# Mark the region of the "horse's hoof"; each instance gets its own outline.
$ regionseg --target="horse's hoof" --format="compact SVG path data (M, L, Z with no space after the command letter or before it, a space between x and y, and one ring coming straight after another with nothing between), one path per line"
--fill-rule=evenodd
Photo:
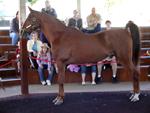
M55 105L59 105L63 104L63 99L59 99L53 104Z
M54 103L58 100L59 97L58 96L51 102Z
M134 93L136 94L132 94L130 98L131 102L134 102L139 101L139 97L140 93Z

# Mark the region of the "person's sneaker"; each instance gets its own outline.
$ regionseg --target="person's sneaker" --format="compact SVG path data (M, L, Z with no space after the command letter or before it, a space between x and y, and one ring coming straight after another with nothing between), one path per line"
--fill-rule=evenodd
M45 81L41 81L42 86L43 85L46 85L46 82Z
M150 77L150 74L146 75L149 77Z
M51 83L50 80L46 80L47 85L49 85L50 87Z
M85 85L85 82L82 82L82 85Z
M98 84L102 82L102 77L96 77L95 81L97 85Z
M117 77L112 77L112 83L117 83L118 81Z
M96 76L99 78L101 78L101 75Z
M103 70L107 69L106 68L105 64L103 67Z
M97 83L94 81L93 80L92 85L95 85Z

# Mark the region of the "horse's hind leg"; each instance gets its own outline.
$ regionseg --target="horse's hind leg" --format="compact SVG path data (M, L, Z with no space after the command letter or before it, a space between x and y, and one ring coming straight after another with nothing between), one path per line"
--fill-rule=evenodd
M57 62L58 74L58 78L59 88L59 92L57 96L53 101L53 102L55 105L59 105L63 103L64 101L64 84L65 72L65 68L64 64L60 61Z
M118 59L120 62L124 67L130 76L132 76L133 86L133 93L131 97L130 96L131 101L138 101L139 99L139 94L140 90L139 83L139 75L138 66L135 66L133 63L132 59L132 55L129 55L132 53L128 52L128 54L123 54L125 53L119 54L117 55L119 56Z
M133 92L134 92L131 96L130 98L132 102L133 101L134 102L139 100L140 91L139 80L139 72L138 67L134 66L133 67L133 71L132 69L133 73L132 76L133 74Z
M131 76L132 74L133 80L133 93L130 98L132 102L133 101L134 102L139 100L139 93L140 95L139 91L140 93L139 80L139 72L136 66L131 62L132 63L128 62L130 63L124 66L127 68L127 72L128 71Z

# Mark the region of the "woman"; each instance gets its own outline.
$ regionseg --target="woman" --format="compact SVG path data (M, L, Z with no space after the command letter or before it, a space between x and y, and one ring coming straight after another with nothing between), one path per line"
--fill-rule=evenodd
M33 68L37 69L38 67L36 60L37 55L38 53L41 49L42 42L39 40L38 39L38 32L34 31L31 33L31 39L27 41L27 50L29 53L29 57L30 55L29 59L31 63L32 68Z

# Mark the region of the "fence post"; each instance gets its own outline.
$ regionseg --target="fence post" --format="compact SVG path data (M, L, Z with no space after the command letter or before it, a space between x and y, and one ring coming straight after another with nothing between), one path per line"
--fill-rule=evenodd
M27 73L28 69L27 64L28 66L28 59L27 44L27 38L26 40L23 36L21 39L20 45L21 49L21 91L22 95L28 95L29 94L28 87L28 78Z

